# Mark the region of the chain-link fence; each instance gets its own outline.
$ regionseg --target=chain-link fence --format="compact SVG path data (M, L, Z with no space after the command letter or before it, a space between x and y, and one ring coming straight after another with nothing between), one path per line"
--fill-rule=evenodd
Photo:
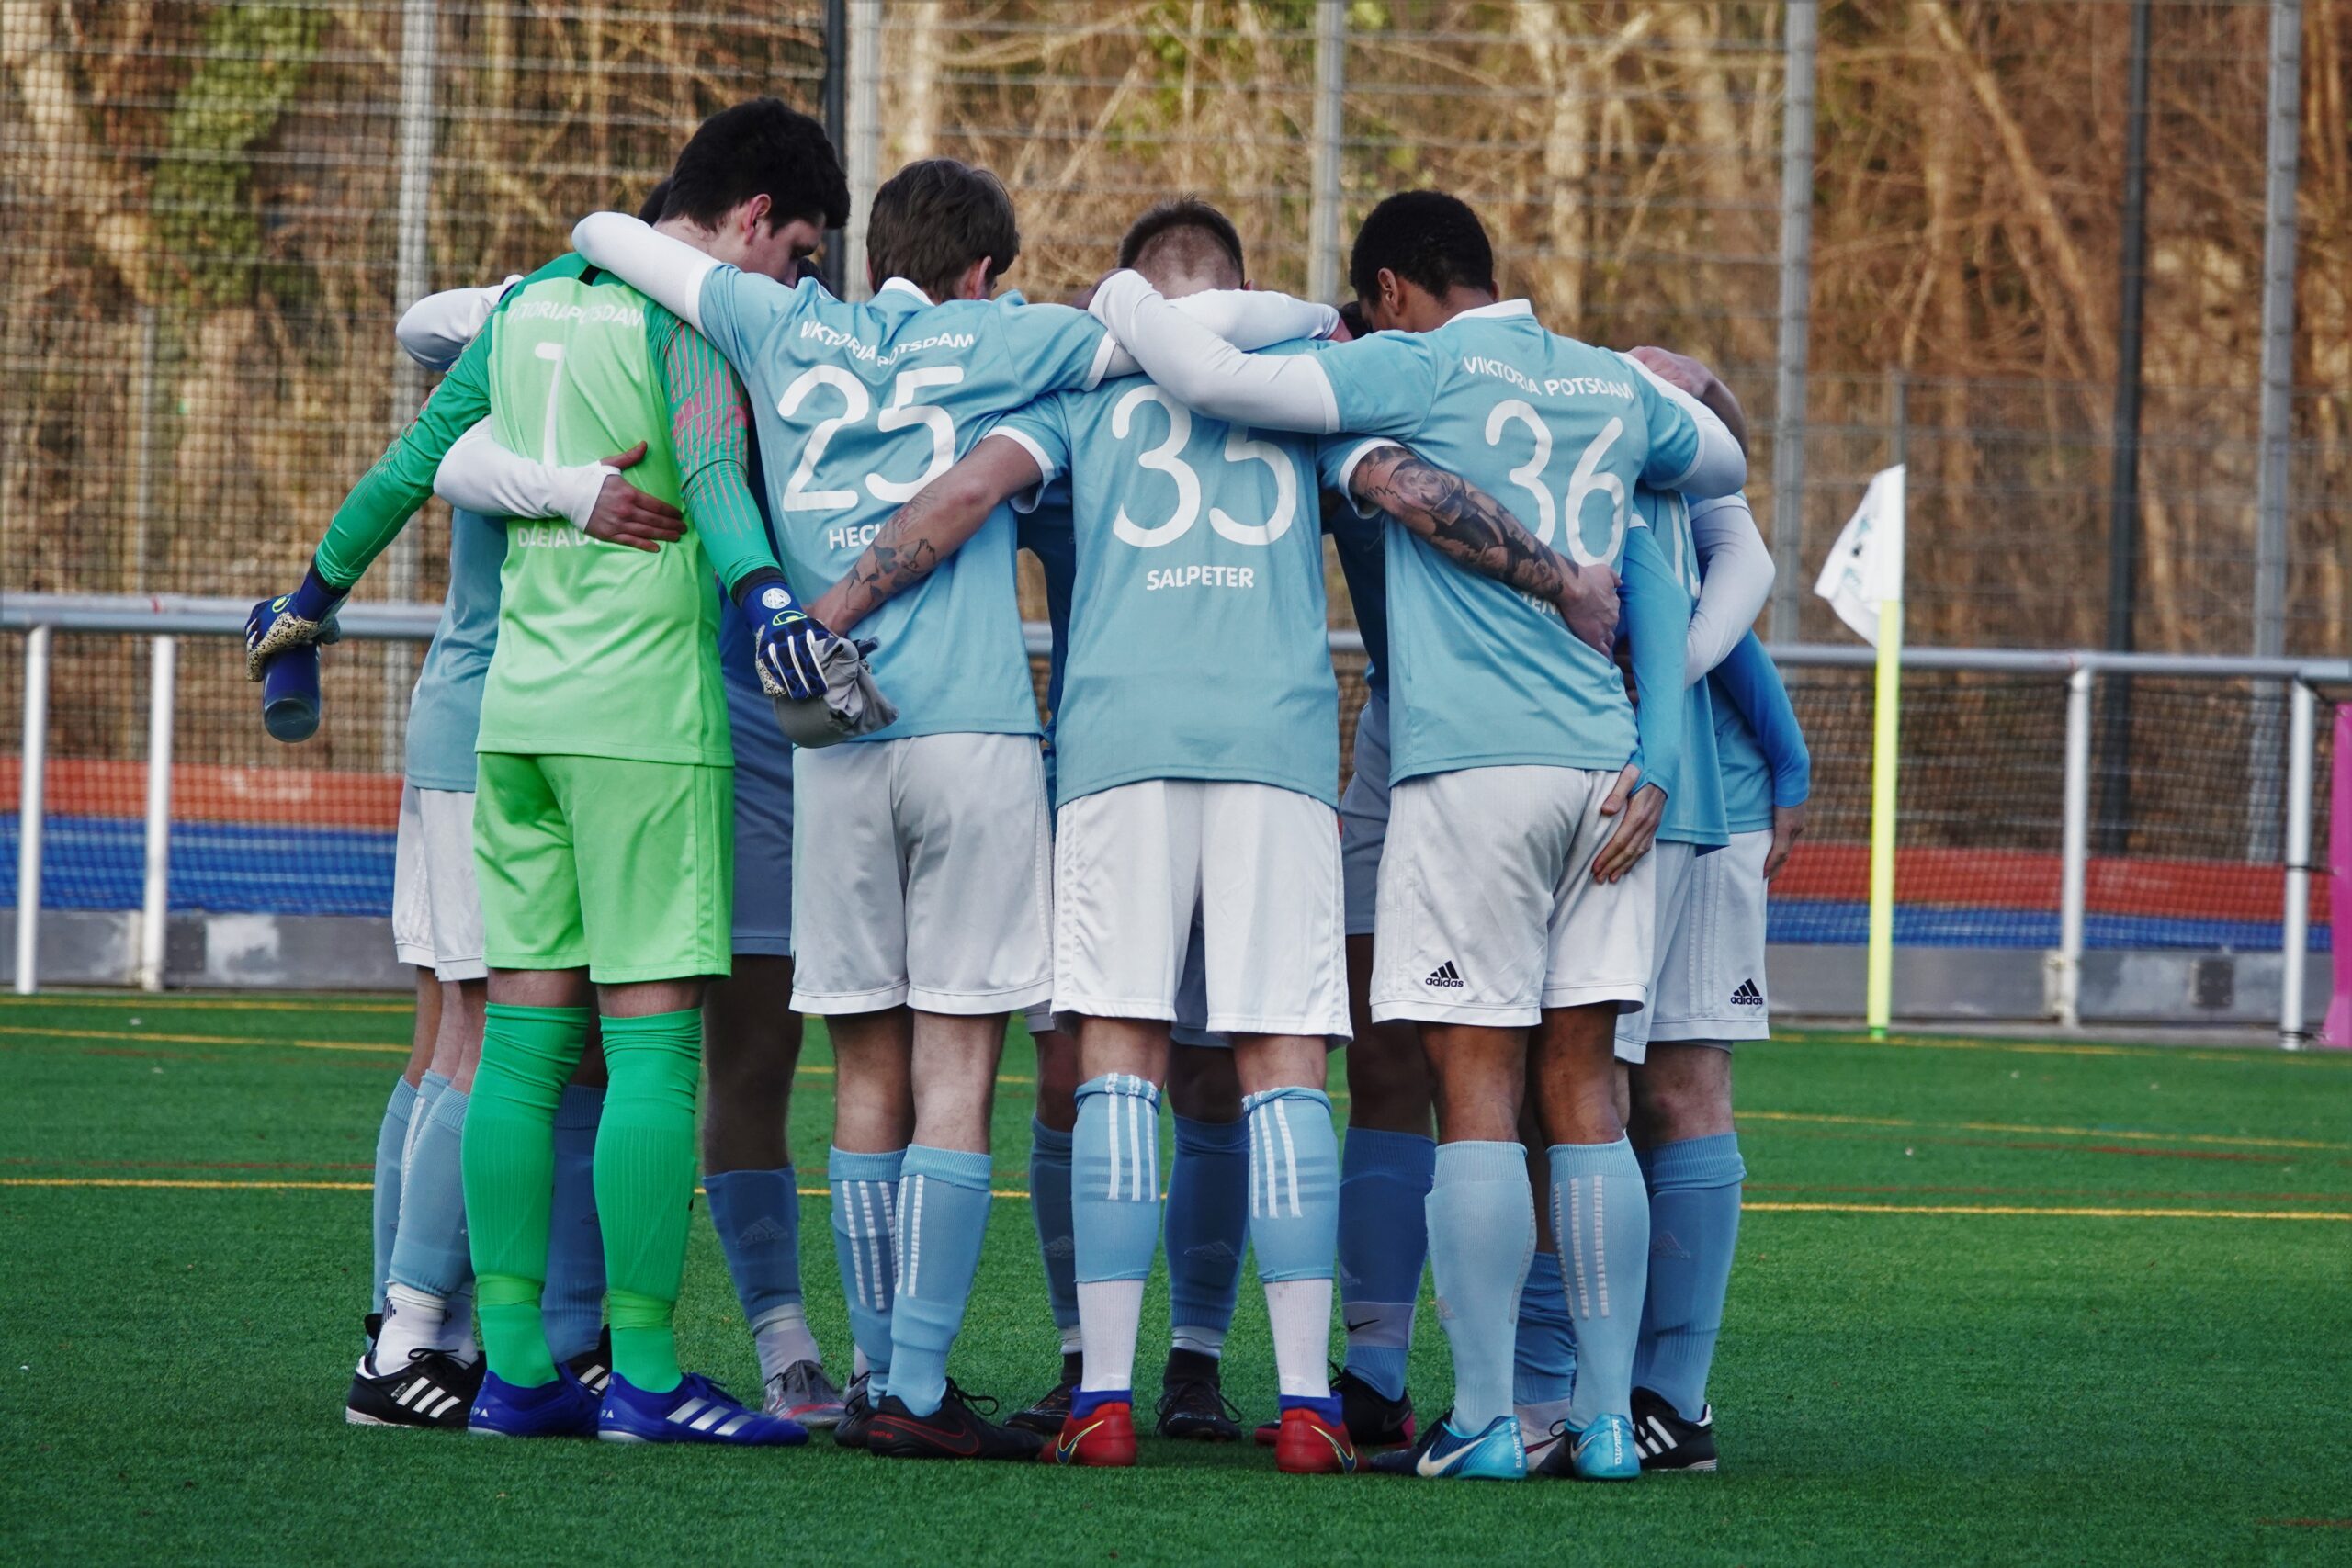
M1721 367L1750 412L1756 504L1786 564L1781 634L1843 637L1805 590L1870 470L1910 464L1912 639L1960 646L2098 646L2106 640L2136 0L1659 4L1363 0L946 0L585 5L571 0L0 0L0 182L9 337L0 385L0 586L13 592L259 593L291 581L332 507L424 391L389 331L413 296L527 269L558 251L578 213L636 203L701 115L758 92L819 110L833 62L843 153L861 189L910 156L950 153L996 168L1019 199L1025 253L1010 283L1049 299L1093 279L1138 209L1178 190L1205 194L1234 214L1261 284L1338 292L1354 223L1386 191L1437 185L1470 198L1496 234L1504 282L1558 328L1616 345L1661 341ZM2284 649L2303 657L2346 653L2352 514L2352 0L2146 0L2145 296L2132 593L2139 647L2223 654L2255 649L2266 514L2282 516ZM1905 716L1906 845L2043 854L2054 815L2051 747L1973 767L2001 724L2062 724L2058 696L1959 682ZM2101 852L2157 856L2205 791L2221 859L2276 865L2278 704L2255 693L2199 743L2197 776L2162 783L2189 700L2137 686L2121 764L2147 787L2099 796ZM199 639L178 672L181 755L232 771L300 768L362 777L395 768L413 651L398 642L344 649L328 664L333 724L300 753L262 742L238 668ZM52 755L62 762L134 762L146 721L114 641L61 637L53 653ZM1803 693L1826 760L1822 835L1859 841L1863 779L1840 759L1861 694L1828 676ZM435 506L362 587L363 597L432 600L443 588L447 517ZM21 653L0 639L0 695L14 703ZM2262 482L2266 438L2282 443L2284 488ZM2265 363L2284 393L2265 423Z

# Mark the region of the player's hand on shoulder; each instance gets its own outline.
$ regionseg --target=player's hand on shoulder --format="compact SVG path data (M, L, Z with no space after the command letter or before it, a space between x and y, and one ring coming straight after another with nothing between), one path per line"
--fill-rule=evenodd
M584 529L594 538L651 553L683 536L683 519L678 510L636 488L616 471L606 475ZM643 441L627 451L602 459L603 466L618 471L631 468L643 459L649 448Z
M276 654L302 644L331 644L340 639L335 616L348 592L333 588L321 578L313 563L295 592L258 602L249 614L245 635L248 680L258 683L263 678L264 666Z
M1809 823L1809 807L1805 803L1791 807L1774 807L1770 841L1763 871L1764 879L1770 883L1786 863L1795 843L1804 834Z
M1715 383L1717 378L1709 367L1694 357L1659 347L1645 345L1629 350L1627 355L1670 385L1692 397L1703 400Z

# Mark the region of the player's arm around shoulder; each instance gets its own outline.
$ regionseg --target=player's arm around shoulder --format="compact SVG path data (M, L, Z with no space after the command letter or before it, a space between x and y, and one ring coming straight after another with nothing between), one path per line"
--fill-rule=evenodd
M1649 528L1638 524L1626 531L1622 585L1637 705L1638 765L1629 763L1601 811L1621 817L1618 829L1593 863L1596 880L1616 881L1629 871L1653 841L1684 754L1689 707L1682 675L1691 604Z
M1555 607L1575 636L1605 654L1613 642L1619 614L1618 582L1607 567L1579 566L1536 539L1501 502L1465 479L1430 462L1407 447L1391 443L1367 446L1353 457L1344 475L1348 493L1359 505L1384 513L1464 570L1489 578Z
M882 527L842 578L821 593L810 611L819 622L836 632L847 632L889 599L925 580L972 536L999 505L1042 484L1048 476L1031 446L1000 432L982 438L967 455L899 508Z

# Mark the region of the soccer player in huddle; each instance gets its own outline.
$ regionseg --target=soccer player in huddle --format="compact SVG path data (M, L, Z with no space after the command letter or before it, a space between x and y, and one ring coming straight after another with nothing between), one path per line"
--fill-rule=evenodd
M1201 944L1207 1027L1232 1038L1249 1122L1249 1230L1269 1300L1283 1409L1274 1443L1280 1468L1306 1472L1352 1470L1356 1457L1325 1377L1337 1221L1338 1151L1323 1083L1324 1050L1346 1032L1336 792L1337 693L1327 649L1319 530L1304 520L1323 476L1382 502L1442 553L1501 576L1580 623L1613 624L1614 578L1582 572L1526 536L1498 503L1390 445L1268 437L1193 414L1148 380L1132 377L1047 399L1002 421L966 459L896 516L816 613L846 628L980 536L987 518L1009 498L1066 483L1072 499L1076 545L1067 670L1056 728L1060 783L1056 846L1056 1012L1078 1015L1082 1067L1072 1194L1084 1370L1053 1454L1064 1463L1133 1463L1132 1369L1138 1310L1159 1235L1158 1099L1190 946ZM1158 284L1188 299L1232 289L1244 279L1238 237L1215 209L1188 202L1151 214L1157 237L1133 258Z
M838 1063L835 1147L829 1157L838 1260L866 1378L835 1438L887 1457L1033 1458L1037 1437L989 1422L947 1378L947 1359L969 1295L989 1206L989 1111L1006 1016L1050 999L1049 844L1037 720L1014 592L1012 517L1000 506L954 560L923 562L918 583L866 628L879 642L874 674L902 713L894 727L796 761L795 1006L827 1017ZM788 289L726 265L616 213L591 216L574 232L583 255L643 288L707 333L752 387L786 568L802 581L832 581L851 566L893 511L952 466L995 418L1052 391L1092 386L1114 361L1115 346L1083 311L990 299L1021 246L1010 198L995 177L947 159L911 164L877 190L866 231L874 299L849 305L810 283Z
M1513 1318L1536 1230L1518 1116L1531 1079L1570 1301L1590 1304L1577 1319L1581 1375L1555 1470L1600 1479L1638 1474L1630 1416L1631 1375L1648 1233L1640 1171L1618 1115L1611 1043L1615 1015L1647 999L1654 871L1645 852L1679 760L1682 703L1645 701L1640 732L1613 664L1544 607L1451 570L1409 531L1390 528L1386 560L1394 755L1391 829L1380 868L1373 1017L1415 1021L1437 1077L1440 1143L1429 1205L1430 1248L1456 1371L1455 1408L1398 1465L1422 1476L1523 1476L1527 1459L1511 1397ZM1614 356L1544 331L1523 302L1498 300L1490 246L1474 214L1454 198L1423 191L1388 198L1368 217L1351 254L1351 278L1376 334L1362 343L1286 359L1238 355L1192 329L1135 273L1105 279L1091 307L1155 379L1198 412L1255 425L1394 438L1523 508L1540 541L1558 536L1574 560L1624 569L1636 675L1645 693L1679 694L1690 606L1628 502L1637 481L1710 497L1739 487L1745 460L1722 423Z
M464 1143L467 1207L490 1370L469 1416L471 1430L494 1436L598 1435L616 1440L775 1444L805 1439L797 1424L745 1410L707 1380L680 1371L671 1329L692 1182L702 978L728 968L718 931L729 892L731 770L708 575L761 605L758 660L788 695L808 695L820 632L797 614L749 497L741 389L702 337L575 256L537 272L506 298L411 430L345 503L300 592L257 606L248 636L252 663L321 635L364 567L408 518L458 434L489 414L500 444L573 464L643 439L650 448L633 482L683 510L692 530L673 549L595 549L574 529L534 527L509 537L496 646L483 698L475 835L492 981L483 1055ZM605 1236L615 1364L602 1404L551 1356L540 1321L557 1100L586 1043L592 987L600 1003L610 1087L595 1150L595 1186ZM744 192L714 238L742 261L772 274L794 268L835 211L802 201L795 159L739 164Z

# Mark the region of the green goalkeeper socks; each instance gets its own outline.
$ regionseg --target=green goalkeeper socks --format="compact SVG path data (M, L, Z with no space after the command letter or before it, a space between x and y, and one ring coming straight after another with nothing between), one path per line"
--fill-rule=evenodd
M461 1147L463 1185L484 1348L491 1371L510 1383L533 1387L552 1382L557 1375L540 1319L540 1298L546 1275L554 1171L554 1120L562 1089L583 1053L590 1020L589 1010L491 1005L486 1010L483 1052L474 1082Z
M701 1046L700 1010L684 1010L645 1017L602 1019L603 1044L610 1077L594 1156L594 1186L605 1242L615 1371L640 1391L667 1393L681 1382L671 1320L680 1287L696 1169L695 1108Z

